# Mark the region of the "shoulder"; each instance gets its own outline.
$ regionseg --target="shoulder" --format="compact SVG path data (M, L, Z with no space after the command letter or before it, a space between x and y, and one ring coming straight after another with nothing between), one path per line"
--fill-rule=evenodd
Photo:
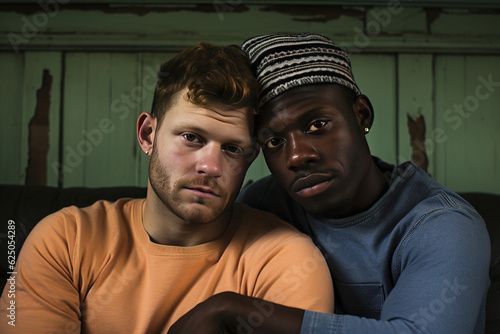
M20 272L24 272L24 279L29 280L37 279L41 276L48 277L56 280L65 279L72 282L75 287L79 286L83 289L93 283L102 271L112 260L129 256L129 252L122 250L134 247L133 229L128 227L135 207L140 206L141 200L123 199L113 203L104 201L100 201L86 208L68 207L63 209L48 216L38 223L29 235L21 250L18 263Z
M397 259L414 260L418 258L425 259L426 257L436 259L441 257L444 261L461 256L463 261L471 256L484 255L483 259L489 259L489 238L484 221L474 208L465 200L457 194L429 177L426 173L412 163L408 162L392 169L391 185L382 202L380 219L394 220L392 225L402 233L397 252Z
M413 229L430 229L435 233L440 233L448 239L453 238L456 242L458 238L463 238L481 243L488 240L488 235L484 221L477 211L465 200L455 193L441 189L418 204L415 209L420 215L419 219L414 222Z
M252 288L254 296L289 306L309 309L321 312L333 312L333 285L328 267L324 258L308 236L300 232L293 226L272 214L253 209L243 204L236 204L236 208L244 218L240 221L240 227L233 240L233 248L237 248L239 266L243 268L254 268L250 270L244 270L243 277Z
M25 244L31 244L42 245L46 248L54 248L59 246L66 248L85 247L91 239L95 247L101 244L103 238L115 238L119 233L110 233L110 231L122 228L124 224L130 223L132 213L135 207L140 204L141 200L133 199L121 199L115 202L99 201L90 206L83 208L79 208L75 206L67 207L49 215L40 221L29 234Z
M471 205L455 193L441 189L418 203L409 213L411 223L399 247L399 254L406 260L432 258L436 263L440 262L444 265L472 269L485 268L489 267L490 242L488 233L484 221Z
M125 198L112 202L102 200L98 201L91 205L83 208L72 206L66 207L47 216L38 223L35 228L41 229L39 228L61 227L60 225L70 224L71 225L86 224L90 226L96 226L109 224L112 221L100 219L112 216L119 216L126 217L130 215L135 206L139 204L140 199L131 199Z
M456 193L432 179L424 172L415 166L409 166L406 170L411 170L407 182L398 188L402 189L396 192L399 199L400 205L409 213L405 216L411 222L410 229L410 234L419 231L424 232L428 230L435 235L441 234L446 239L451 239L466 234L469 241L477 240L481 242L488 238L486 226L482 218L472 205Z
M486 231L486 227L482 218L472 205L456 193L432 179L419 168L415 167L413 178L405 191L407 193L401 198L408 198L413 197L414 204L412 211L415 215L415 219L414 228L431 224L436 228L440 226L453 228L454 230L467 229L471 228L477 231L480 235L482 230ZM411 203L411 200L406 202Z
M249 246L257 243L261 245L265 244L267 248L286 247L290 244L297 247L315 248L310 237L302 233L293 226L272 213L256 209L242 203L235 203L235 209L238 210L241 218L240 227L238 231L239 237L244 237Z
M421 226L425 226L424 222L438 222L442 224L454 224L458 228L460 224L470 224L478 226L478 228L484 227L484 222L474 207L456 193L444 186L434 180L422 170L412 163L408 162L393 169L393 173L390 187L385 197L385 204L393 207L396 202L396 209L407 213L403 220L411 223L410 227L414 229Z

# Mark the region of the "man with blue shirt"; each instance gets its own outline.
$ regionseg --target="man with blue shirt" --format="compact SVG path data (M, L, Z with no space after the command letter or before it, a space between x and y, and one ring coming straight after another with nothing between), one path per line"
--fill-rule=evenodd
M484 333L485 303L489 282L488 274L490 247L488 234L480 215L461 197L433 180L411 161L395 167L371 155L365 136L370 132L374 117L373 108L368 98L360 92L352 74L348 55L326 37L313 34L285 35L259 35L246 41L242 47L250 60L260 86L260 112L256 119L257 136L272 175L251 184L240 195L239 200L254 207L271 212L288 221L310 236L321 250L329 265L335 288L335 315L290 308L275 304L270 312L252 327L252 333L465 333ZM253 298L235 295L212 298L196 307L171 328L170 334L185 332L196 333L197 324L213 323L211 333L238 333L237 320L256 312Z

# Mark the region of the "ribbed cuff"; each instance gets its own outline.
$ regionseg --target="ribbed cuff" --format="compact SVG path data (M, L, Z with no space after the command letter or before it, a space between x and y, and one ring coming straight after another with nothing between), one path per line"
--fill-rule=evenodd
M342 327L342 317L334 314L324 313L315 312L306 310L304 314L303 320L301 328L301 334L336 334L341 332L340 330Z

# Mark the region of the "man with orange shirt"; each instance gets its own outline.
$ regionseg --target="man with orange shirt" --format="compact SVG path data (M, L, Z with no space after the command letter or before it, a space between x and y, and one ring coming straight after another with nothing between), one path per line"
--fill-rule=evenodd
M237 331L244 332L256 327L263 319L280 312L271 302L292 307L311 309L320 312L333 312L333 296L332 283L325 261L309 238L274 216L234 202L249 166L258 151L252 142L253 116L257 101L256 84L246 59L237 47L216 47L202 42L162 65L154 97L151 115L143 112L137 120L137 137L141 148L150 158L147 199L121 199L114 203L100 201L84 209L66 208L47 217L31 232L21 251L16 269L16 326L9 322L7 310L10 300L6 289L2 295L0 333L165 333L174 322L197 304L217 294L216 298L224 298L236 293L255 298L255 312L248 317L238 319Z

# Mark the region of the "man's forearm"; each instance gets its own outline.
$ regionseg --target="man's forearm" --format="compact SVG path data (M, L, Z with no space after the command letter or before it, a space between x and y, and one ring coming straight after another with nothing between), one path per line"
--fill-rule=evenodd
M233 293L228 293L228 303L222 319L225 322L230 333L240 333L251 332L257 334L273 334L277 333L290 334L299 334L301 329L302 321L304 310L272 303L261 299L244 296Z
M211 297L198 305L178 320L170 329L168 334L179 334L183 333L198 334L244 333L265 334L299 334L301 329L302 321L304 310L284 306L265 301L261 299L245 296L230 292L225 292Z

